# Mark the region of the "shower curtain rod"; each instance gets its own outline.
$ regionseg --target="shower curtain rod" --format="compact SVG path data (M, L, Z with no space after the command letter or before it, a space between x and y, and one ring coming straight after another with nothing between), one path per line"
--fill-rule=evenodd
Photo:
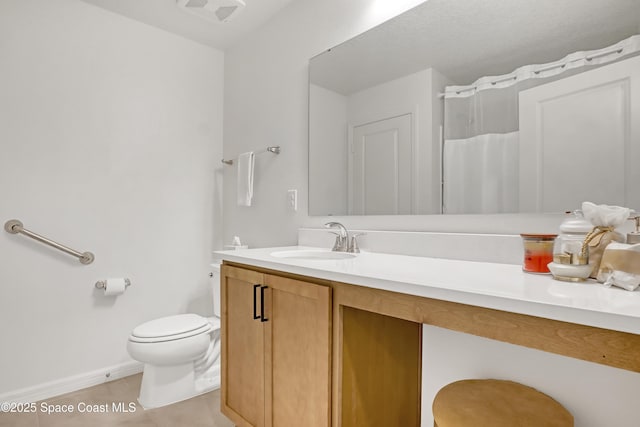
M545 64L527 65L518 68L509 74L491 77L483 77L475 81L472 85L466 86L449 86L445 88L445 92L438 93L438 98L444 98L448 96L464 95L469 93L469 95L479 89L489 89L501 83L522 80L529 78L539 78L542 73L557 70L553 75L558 74L564 70L578 67L580 62L585 61L590 64L594 59L604 58L610 55L617 55L620 57L640 52L640 35L634 35L613 45L603 49L573 53L566 56L560 60ZM605 63L615 59L610 59L595 63ZM573 67L569 66L575 63L579 63Z
M606 52L588 57L568 60L564 63L559 63L546 67L534 70L533 73L538 76L540 73L553 70L558 68L563 69L570 63L584 60L591 61L595 58L605 56L616 53L620 55L623 51L623 49L617 49L617 50ZM489 83L493 86L499 83L507 82L511 80L517 80L518 76L516 75L509 75L508 77L495 80ZM460 94L466 92L474 91L478 89L478 86L474 86L460 90L456 90L455 93L459 95ZM446 94L441 92L437 94L439 98L444 98Z

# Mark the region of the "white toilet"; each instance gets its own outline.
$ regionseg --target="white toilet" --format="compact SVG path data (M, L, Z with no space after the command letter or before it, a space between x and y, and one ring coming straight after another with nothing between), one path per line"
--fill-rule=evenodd
M138 401L146 410L181 401L212 390L220 386L220 264L212 264L212 282L215 317L207 318L194 314L184 314L165 317L144 323L134 328L128 340L127 349L132 358L144 363L143 377Z

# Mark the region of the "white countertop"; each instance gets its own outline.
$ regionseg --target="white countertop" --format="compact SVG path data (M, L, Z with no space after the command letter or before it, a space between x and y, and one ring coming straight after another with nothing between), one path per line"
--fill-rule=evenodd
M640 334L640 292L630 292L616 288L607 288L594 281L583 283L572 283L553 280L551 276L524 273L518 265L466 261L364 252L351 259L333 260L314 260L273 257L271 253L277 251L318 248L295 246L287 247L217 251L215 256L224 260L296 274L425 297L524 314L615 330Z

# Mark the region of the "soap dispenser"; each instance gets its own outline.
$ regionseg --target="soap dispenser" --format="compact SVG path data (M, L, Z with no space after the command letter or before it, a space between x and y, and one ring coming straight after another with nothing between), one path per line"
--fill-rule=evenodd
M627 239L626 243L629 244L636 244L640 243L640 213L635 213L636 216L628 218L631 220L635 220L635 231L627 233Z
M240 240L239 236L234 236L231 245L225 245L224 248L226 250L232 250L247 249L249 245L243 245Z

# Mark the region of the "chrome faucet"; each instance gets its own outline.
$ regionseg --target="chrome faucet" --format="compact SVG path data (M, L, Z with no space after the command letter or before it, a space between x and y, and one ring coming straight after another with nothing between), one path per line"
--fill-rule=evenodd
M335 222L329 222L324 225L326 229L327 228L338 228L340 233L333 233L337 235L335 241L332 251L346 252L348 248L348 232L346 228L341 223Z
M349 236L349 232L347 230L345 226L340 223L336 222L329 222L324 225L326 229L327 228L338 228L339 232L333 232L331 233L336 234L336 238L332 251L358 253L360 252L357 242L356 237L365 233L360 233Z

